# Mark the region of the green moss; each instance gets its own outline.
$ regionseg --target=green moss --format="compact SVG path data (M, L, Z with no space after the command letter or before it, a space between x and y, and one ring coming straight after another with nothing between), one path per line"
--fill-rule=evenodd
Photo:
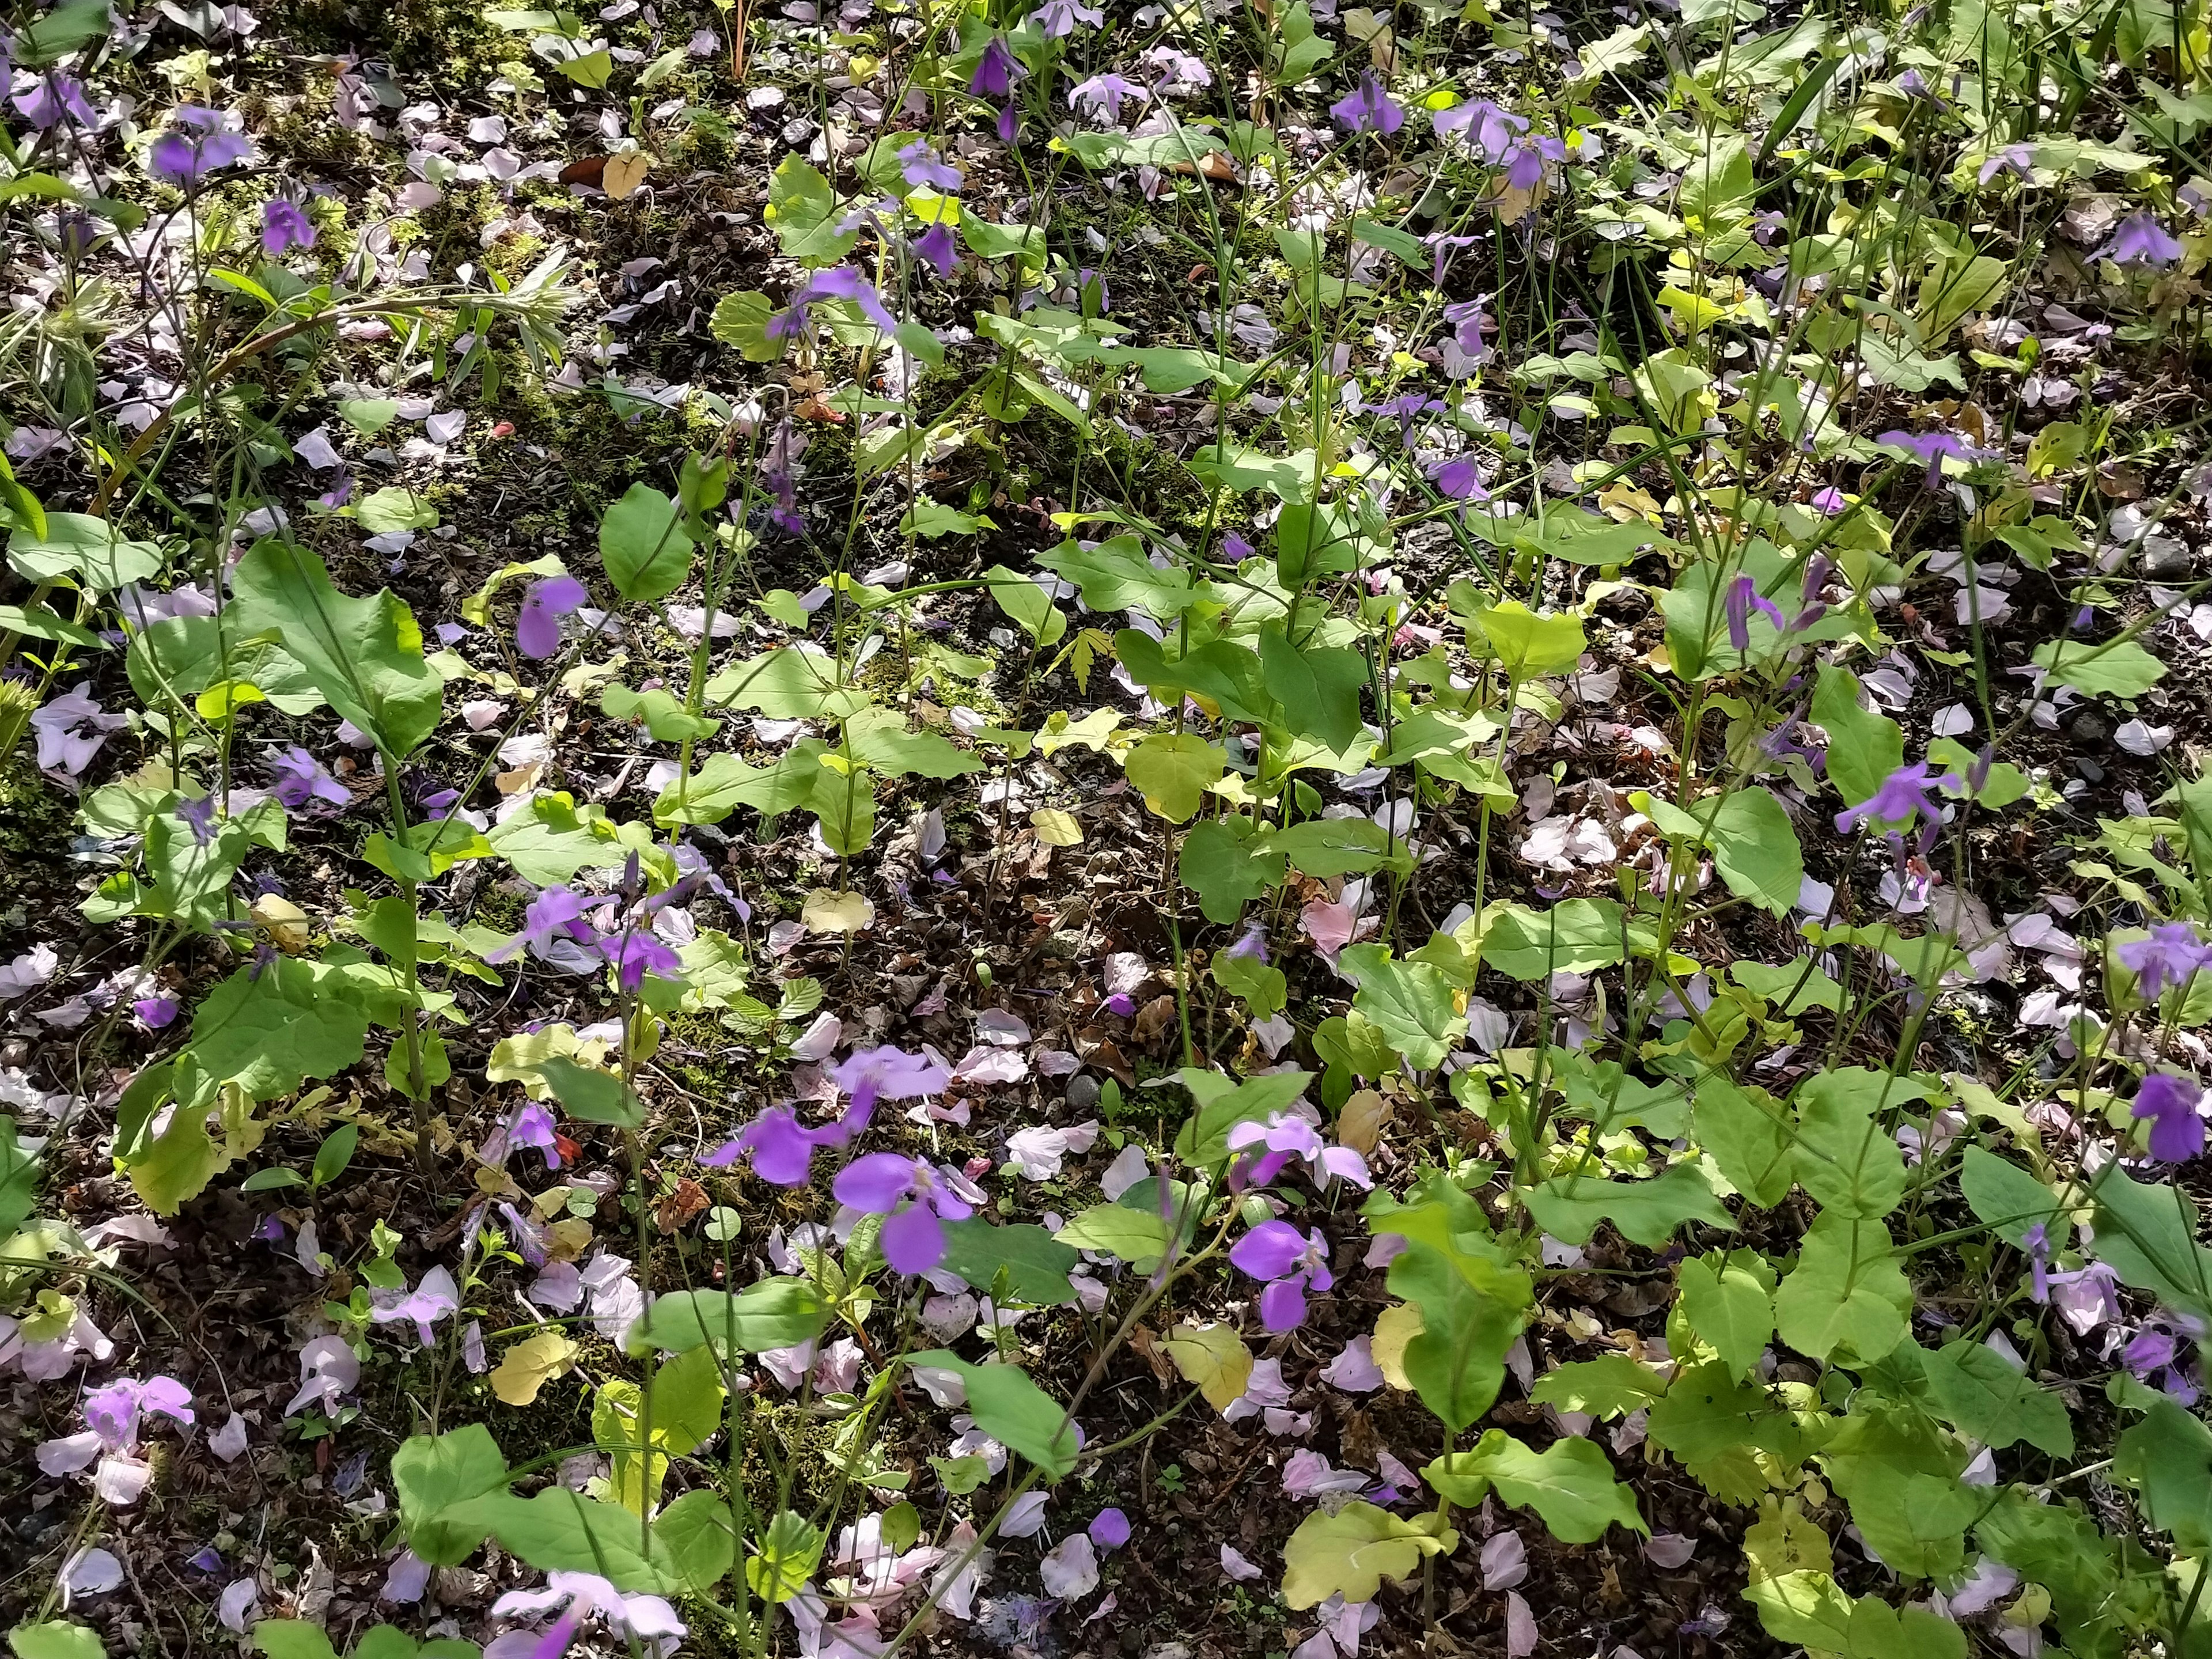
M65 883L69 878L68 852L74 833L75 803L69 795L39 773L28 744L16 748L0 771L0 925L17 925L9 919L34 888Z

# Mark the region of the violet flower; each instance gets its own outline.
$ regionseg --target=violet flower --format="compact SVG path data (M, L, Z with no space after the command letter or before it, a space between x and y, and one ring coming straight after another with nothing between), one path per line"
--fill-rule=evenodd
M597 1616L623 1638L632 1639L660 1659L673 1652L688 1629L668 1601L651 1594L623 1592L607 1579L593 1574L556 1570L548 1573L545 1589L537 1591L508 1591L492 1604L492 1617L503 1620L536 1617L561 1606L562 1611L545 1632L513 1631L494 1639L484 1650L485 1659L560 1659L574 1641L586 1619Z
M1108 125L1119 125L1123 102L1133 99L1140 104L1149 100L1149 90L1141 84L1109 71L1096 75L1073 86L1067 97L1071 107L1088 107L1095 112L1103 109Z
M273 258L280 256L291 248L313 249L316 237L314 228L300 205L287 198L271 198L264 205L261 241L265 253Z
M1303 1239L1292 1224L1273 1218L1250 1229L1231 1250L1231 1262L1249 1277L1267 1281L1259 1300L1264 1328L1278 1333L1297 1328L1307 1316L1306 1291L1327 1291L1334 1283L1327 1264L1327 1243L1317 1229Z
M1483 337L1489 295L1486 294L1470 300L1449 303L1444 307L1443 320L1454 329L1454 344L1471 363L1479 365L1493 354Z
M459 1310L458 1290L451 1273L441 1265L429 1269L415 1289L372 1290L370 1320L376 1324L411 1322L423 1346L429 1346L434 1340L434 1325L441 1319Z
M589 595L579 580L564 574L533 582L526 592L517 619L516 647L525 656L541 660L554 655L560 647L559 619L580 608Z
M1927 466L1926 486L1932 489L1940 488L1942 481L1942 462L1947 455L1965 461L1975 459L1978 453L1955 434L1940 432L1915 434L1899 429L1881 433L1876 441L1905 449L1921 459Z
M1467 132L1471 147L1485 159L1494 163L1504 160L1515 135L1528 132L1530 124L1527 118L1506 111L1487 100L1470 100L1435 112L1431 120L1439 135Z
M180 1005L177 999L164 996L155 996L136 1000L133 1004L133 1011L141 1024L149 1030L159 1030L166 1027L175 1020L180 1011Z
M635 992L647 973L665 980L681 977L682 962L677 952L647 929L632 927L600 937L597 948L616 970L618 987L625 992Z
M1563 141L1547 135L1526 138L1508 148L1505 155L1505 183L1510 189L1531 191L1541 182L1546 162L1563 163L1566 154Z
M994 34L986 44L968 88L972 96L1002 100L1010 94L1013 79L1025 72L1004 38Z
M2131 1105L2133 1118L2149 1121L2148 1152L2153 1160L2170 1164L2182 1164L2199 1155L2205 1148L2206 1127L2199 1109L2202 1092L2192 1080L2155 1071L2144 1079Z
M699 1158L702 1165L720 1169L734 1163L742 1155L749 1158L756 1176L772 1184L788 1188L805 1185L811 1177L811 1159L817 1150L843 1147L866 1124L853 1122L852 1116L811 1129L800 1127L794 1112L786 1105L768 1108L734 1138Z
M770 315L764 330L770 339L793 339L805 333L811 306L827 298L850 301L886 333L895 333L898 324L884 305L878 290L864 274L849 267L839 266L816 272L793 295L786 310Z
M1403 109L1389 96L1381 79L1371 70L1364 74L1358 88L1329 107L1332 118L1351 133L1373 131L1386 137L1397 133L1406 120Z
M1108 1507L1093 1518L1086 1530L1092 1541L1103 1551L1109 1553L1126 1546L1131 1535L1131 1525L1125 1513L1119 1507Z
M2032 180L2033 147L2026 143L2004 147L1984 161L1978 172L1978 183L1985 187L2001 173L2009 173L2022 180Z
M69 120L88 129L97 125L97 116L86 100L82 82L59 71L31 77L14 91L12 101L17 112L31 127L44 131Z
M2183 246L2163 228L2156 218L2148 212L2139 212L2120 222L2109 242L2097 257L2121 264L2162 267L2173 264L2182 258Z
M1093 29L1103 25L1103 11L1097 7L1083 5L1080 0L1046 0L1046 3L1030 15L1026 21L1038 28L1048 40L1064 39L1072 34L1078 21Z
M858 1158L838 1174L832 1190L839 1201L858 1211L884 1216L878 1243L886 1261L900 1274L916 1275L937 1267L948 1249L941 1222L969 1218L975 1212L923 1161L885 1152Z
M183 188L198 183L206 173L244 161L252 152L251 142L242 134L222 130L221 112L187 106L174 112L178 125L155 139L148 153L148 168L158 179Z
M919 139L896 152L902 176L908 185L917 187L927 186L944 191L957 191L965 181L963 173L943 160L926 139Z
M1778 605L1758 593L1755 581L1748 574L1740 574L1730 583L1723 599L1731 647L1740 653L1747 651L1750 644L1749 616L1755 610L1767 616L1779 632L1789 632L1789 625Z
M2037 1222L2024 1230L2021 1243L2029 1258L2031 1278L2031 1300L2039 1304L2048 1302L2050 1296L2051 1251L2046 1224Z
M92 683L88 680L33 713L28 721L36 736L36 762L42 770L58 769L71 778L80 775L105 743L108 733L129 726L129 715L106 712L91 696Z
M1019 116L1013 105L1010 102L998 111L995 125L996 133L1002 143L1012 145L1018 141L1020 131Z
M1321 1186L1340 1177L1364 1189L1372 1188L1371 1176L1363 1157L1352 1148L1328 1146L1312 1124L1293 1113L1277 1113L1266 1123L1248 1121L1232 1126L1225 1139L1232 1152L1265 1146L1265 1152L1243 1159L1231 1170L1231 1186L1255 1188L1267 1185L1293 1159L1305 1162Z
M1936 784L1929 763L1924 761L1897 768L1868 799L1836 815L1835 822L1838 831L1849 834L1867 820L1893 825L1907 825L1917 816L1924 816L1931 824L1941 823L1943 808L1928 793Z
M595 930L581 919L588 908L584 898L563 884L543 889L525 910L524 927L504 944L485 953L484 961L496 963L512 959L526 949L532 957L573 968L574 956L561 948L565 945L596 946L599 939Z
M190 1391L173 1378L158 1375L143 1382L129 1378L118 1379L86 1395L80 1408L87 1429L77 1434L46 1441L37 1446L34 1456L41 1472L54 1478L94 1467L93 1486L100 1498L118 1507L135 1503L152 1477L152 1465L139 1455L142 1419L149 1413L189 1426L195 1419Z
M933 223L918 237L912 240L909 246L915 255L930 266L940 278L950 277L957 262L957 245L951 223L941 220Z
M556 1127L551 1113L542 1103L527 1100L517 1113L507 1133L507 1147L531 1147L543 1151L549 1171L562 1166Z
M1438 463L1430 470L1430 476L1440 495L1455 501L1484 501L1488 499L1488 492L1482 483L1479 465L1472 457L1460 456Z
M351 794L307 749L295 744L276 755L270 763L274 777L273 793L288 810L296 811L307 807L310 801L319 799L341 808L351 805Z
M926 1056L908 1054L890 1046L855 1050L847 1060L829 1069L828 1076L852 1097L847 1121L859 1114L864 1121L878 1098L902 1099L930 1097L942 1094L951 1079L950 1067Z
M2167 987L2185 987L2195 973L2212 964L2212 946L2205 945L2187 922L2174 921L2153 929L2148 938L2119 945L2115 952L2120 962L2136 976L2138 992L2148 1000L2156 1000Z

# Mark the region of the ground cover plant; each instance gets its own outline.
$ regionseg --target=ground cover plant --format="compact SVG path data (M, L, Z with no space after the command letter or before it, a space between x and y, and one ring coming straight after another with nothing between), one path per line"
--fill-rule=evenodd
M65 2L15 10L0 40L0 1622L18 1659L255 1651L275 1659L555 1659L560 1653L1197 1655L2212 1655L2212 1433L2200 1409L2212 1255L2200 1237L2212 996L2205 281L2212 254L2212 15L2159 0L1797 9L1725 0L1596 9L900 0L515 9Z

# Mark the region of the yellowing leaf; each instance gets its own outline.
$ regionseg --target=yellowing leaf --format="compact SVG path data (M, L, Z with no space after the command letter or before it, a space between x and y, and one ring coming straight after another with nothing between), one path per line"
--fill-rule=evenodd
M1390 1386L1410 1392L1413 1386L1404 1368L1407 1346L1425 1329L1421 1310L1417 1304L1408 1303L1389 1308L1378 1317L1370 1346L1371 1356Z
M1346 1102L1339 1116L1336 1129L1339 1142L1365 1158L1373 1152L1382 1128L1389 1122L1395 1111L1392 1103L1373 1088L1357 1091Z
M209 686L197 695L194 704L202 719L215 720L228 718L238 708L268 700L258 687L249 682L235 680L225 680Z
M1203 1326L1180 1324L1159 1344L1185 1380L1197 1386L1210 1404L1223 1411L1244 1393L1253 1370L1254 1359L1240 1336L1229 1325L1212 1323Z
M275 895L264 895L253 902L248 914L266 929L276 947L289 955L299 956L307 949L311 941L312 928L306 913L289 900Z
M544 1383L568 1370L578 1351L577 1345L564 1334L549 1329L510 1347L489 1377L497 1398L512 1407L526 1407L534 1402Z
M641 150L614 155L608 159L602 177L602 188L610 198L619 201L626 198L641 185L652 162L652 157Z
M1410 1522L1368 1503L1355 1500L1332 1515L1318 1510L1302 1522L1285 1546L1284 1600L1291 1608L1303 1610L1340 1592L1346 1604L1372 1600L1385 1577L1401 1581L1415 1572L1423 1556L1453 1553L1459 1536L1437 1512L1425 1513Z
M802 911L802 922L812 933L851 934L864 932L873 924L875 915L872 905L860 894L850 891L842 894L819 889L809 895Z
M1041 841L1048 846L1065 847L1079 845L1085 839L1084 831L1073 814L1060 809L1041 808L1032 812L1030 821Z

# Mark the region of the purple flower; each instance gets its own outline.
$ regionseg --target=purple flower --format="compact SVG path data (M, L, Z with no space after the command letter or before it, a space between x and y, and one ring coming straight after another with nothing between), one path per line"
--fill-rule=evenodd
M941 1222L969 1218L974 1212L927 1163L886 1152L858 1158L838 1174L832 1190L840 1202L854 1209L884 1217L878 1242L887 1263L901 1274L915 1275L933 1270L943 1261L947 1249Z
M106 713L91 698L91 681L86 681L32 714L28 721L36 736L36 758L39 768L51 771L57 767L71 777L80 775L105 743L107 733L129 726L128 714Z
M177 999L163 996L154 996L137 1000L133 1004L134 1012L141 1023L150 1030L166 1028L176 1019L180 1011L180 1005Z
M986 44L968 88L974 96L1003 100L1010 94L1013 78L1025 72L1003 37L994 35Z
M143 1413L159 1414L186 1425L195 1422L191 1394L180 1382L165 1376L157 1376L143 1383L124 1377L86 1395L82 1403L83 1420L109 1451L126 1451L138 1444L140 1419Z
M884 304L877 289L863 273L848 267L838 266L814 273L793 295L788 308L770 317L765 329L770 338L795 338L805 331L810 307L823 299L839 299L850 301L886 333L895 333L898 323Z
M926 1098L941 1094L951 1080L950 1070L944 1063L886 1046L854 1051L847 1060L829 1069L828 1076L852 1097L848 1116L870 1115L878 1099Z
M1449 499L1458 501L1483 501L1488 499L1488 492L1482 483L1479 467L1473 457L1461 456L1442 462L1431 469L1430 475L1439 493Z
M1454 343L1471 364L1480 364L1492 354L1483 337L1489 295L1485 295L1466 301L1448 304L1443 312L1444 321L1454 329Z
M542 660L553 655L560 646L559 619L580 608L589 595L579 580L566 574L534 581L526 592L517 620L516 647L526 656Z
M1542 136L1525 139L1508 148L1505 158L1506 167L1505 183L1510 189L1525 191L1533 191L1542 179L1545 162L1563 162L1566 157L1564 143L1556 137Z
M581 920L588 908L582 897L563 884L544 889L526 909L523 928L510 939L485 954L485 961L495 963L510 960L526 949L540 960L562 962L571 954L559 948L566 945L596 945L599 936L591 926Z
M1443 135L1466 131L1472 148L1492 163L1504 160L1515 136L1529 131L1528 118L1505 111L1487 100L1468 100L1445 110L1436 112L1432 118L1437 133Z
M965 179L960 170L944 161L926 139L919 139L896 152L904 179L912 187L927 186L944 191L958 191Z
M264 205L261 240L264 252L273 258L280 256L292 247L310 249L314 246L316 232L300 205L282 197L270 198Z
M2212 947L2203 943L2187 923L2176 921L2154 928L2148 938L2119 945L2115 951L2119 961L2136 976L2138 991L2146 1000L2156 1000L2167 986L2185 986L2196 972L2212 964Z
M295 744L275 757L271 763L276 796L288 810L298 811L316 799L342 808L351 805L350 794L310 752Z
M160 179L181 187L195 184L208 173L246 160L252 147L244 135L222 130L221 112L188 106L177 111L174 118L179 125L155 139L149 152L149 169Z
M1939 489L1942 478L1942 461L1947 455L1964 460L1975 459L1978 452L1954 434L1940 432L1916 434L1893 429L1881 434L1876 441L1907 450L1927 465L1927 488Z
M1240 1188L1266 1186L1291 1159L1304 1161L1322 1185L1340 1176L1364 1189L1372 1188L1371 1176L1363 1157L1352 1148L1328 1146L1312 1124L1293 1113L1278 1113L1265 1123L1248 1121L1231 1127L1225 1141L1233 1152L1264 1146L1266 1152L1244 1159L1231 1172L1231 1185Z
M2137 264L2155 267L2172 265L2182 258L2182 246L2162 228L2156 217L2147 212L2139 212L2121 222L2099 257L2123 264Z
M560 1169L562 1163L553 1115L543 1103L527 1100L518 1112L507 1136L509 1147L535 1147L544 1152L549 1170Z
M1133 1018L1138 1009L1133 995L1127 993L1117 993L1105 999L1103 1006L1109 1012L1124 1018Z
M1046 3L1029 16L1027 22L1038 27L1048 40L1063 39L1072 34L1078 21L1095 29L1103 24L1103 10L1095 6L1085 6L1078 0L1046 0Z
M2134 1119L2149 1121L2148 1153L2155 1162L2182 1164L2202 1153L2205 1144L2205 1124L2198 1110L2202 1092L2191 1080L2156 1071L2145 1077L2130 1107Z
M1119 124L1123 101L1133 99L1140 104L1149 100L1149 89L1117 74L1108 72L1093 76L1076 85L1069 94L1070 107L1088 107L1095 112L1103 108L1109 125Z
M1842 490L1831 487L1817 492L1811 497L1809 504L1815 509L1829 516L1835 516L1844 512L1850 504Z
M648 930L631 927L602 936L598 942L599 950L617 972L617 985L623 991L635 991L647 973L662 979L675 979L682 977L682 962L677 952Z
M2031 1300L2038 1304L2047 1303L2050 1294L2051 1252L2046 1224L2039 1222L2030 1225L2022 1234L2022 1246L2028 1255L2031 1272Z
M1332 117L1350 132L1374 131L1386 137L1395 134L1404 125L1404 110L1389 98L1380 78L1370 70L1364 75L1358 88L1329 107Z
M211 1573L221 1570L223 1565L223 1559L212 1545L204 1547L198 1552L186 1559L186 1564L199 1571Z
M1125 1513L1119 1507L1108 1507L1094 1517L1087 1529L1090 1538L1102 1550L1110 1553L1126 1545L1131 1534L1131 1525Z
M176 815L191 832L196 846L207 847L216 839L216 802L212 792L198 799L179 800L175 809Z
M1739 653L1748 651L1750 641L1748 618L1754 609L1768 617L1778 631L1788 632L1788 624L1778 605L1759 594L1753 577L1740 574L1730 584L1723 599L1731 647Z
M97 125L97 117L85 99L82 82L72 76L55 71L30 79L13 93L13 102L17 112L33 128L46 131L68 119L87 128Z
M434 1342L434 1325L439 1320L459 1310L458 1290L450 1273L441 1266L431 1267L414 1290L371 1290L371 1322L381 1324L411 1321L424 1347Z
M566 1601L566 1607L549 1628L533 1638L526 1631L500 1639L504 1642L521 1638L514 1650L530 1659L561 1659L574 1639L584 1620L597 1614L634 1650L655 1654L672 1653L688 1629L668 1601L653 1594L621 1592L611 1580L592 1574L556 1569L548 1573L546 1587L541 1591L509 1590L492 1605L494 1619L512 1620L541 1614Z
M931 266L940 278L951 276L957 259L955 237L950 223L941 220L933 223L910 244L915 255Z
M788 1106L769 1107L737 1137L701 1157L700 1163L708 1167L726 1167L742 1155L749 1157L757 1176L773 1184L786 1187L804 1186L811 1177L811 1160L816 1150L845 1146L865 1124L866 1114L850 1110L845 1119L814 1129L803 1128Z
M1015 143L1019 137L1020 126L1018 115L1013 105L1010 102L998 112L994 128L1000 141L1008 146Z
M1899 825L1909 824L1917 816L1923 816L1932 823L1941 823L1942 808L1928 792L1936 785L1928 762L1898 767L1868 799L1836 815L1835 823L1838 832L1850 833L1865 821Z
M1249 1231L1231 1250L1231 1262L1249 1276L1268 1282L1259 1300L1263 1326L1273 1333L1297 1328L1305 1319L1307 1291L1327 1291L1334 1282L1327 1265L1327 1243L1317 1229L1303 1239L1295 1227L1279 1219L1264 1222Z
M2024 180L2032 179L2033 149L2031 145L2021 143L2005 147L1984 161L1979 170L1978 182L1985 187L2000 173L2009 173Z

